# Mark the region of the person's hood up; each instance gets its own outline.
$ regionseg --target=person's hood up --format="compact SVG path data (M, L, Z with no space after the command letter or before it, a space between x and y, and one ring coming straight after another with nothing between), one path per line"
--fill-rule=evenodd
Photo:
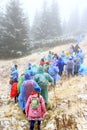
M16 76L14 79L14 82L18 82L18 78Z
M58 60L58 61L62 61L62 60L61 56Z
M30 76L34 76L34 71L32 70L30 70L29 73Z
M25 73L24 75L24 79L27 80L31 79L30 78L30 74L29 73Z
M14 66L13 68L12 66L11 71L13 71L17 70Z
M41 88L37 86L35 86L34 89L36 92L41 93Z

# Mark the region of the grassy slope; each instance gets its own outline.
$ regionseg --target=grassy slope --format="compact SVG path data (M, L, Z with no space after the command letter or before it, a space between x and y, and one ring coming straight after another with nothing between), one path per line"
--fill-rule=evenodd
M57 84L55 88L49 88L49 103L48 108L47 115L45 119L42 124L43 130L53 130L58 124L55 123L58 118L56 120L54 117L60 116L65 113L66 115L70 114L74 115L77 122L81 124L79 125L83 125L83 118L82 111L83 113L83 108L87 106L86 105L85 102L82 101L77 98L77 95L83 92L86 93L86 89L87 83L86 84L87 76L80 76L68 79L67 77L63 76L62 78ZM0 120L9 120L10 124L9 122L8 129L14 129L12 130L18 129L24 130L24 128L22 126L21 122L23 123L24 121L25 130L27 130L28 126L28 122L26 119L26 118L20 110L18 106L13 104L15 103L9 99L8 80L9 82L10 69L13 64L18 64L19 74L23 73L26 66L29 62L39 64L39 62L40 58L49 53L46 51L44 52L39 52L23 58L12 60L1 60L0 63L0 74L1 72L0 79L0 92L1 104L4 104L0 106L0 112L2 116L2 117ZM60 54L62 50L63 50L67 51L69 48L69 44L67 45L65 45L53 48L52 51L57 53ZM87 65L87 54L86 50L87 46L87 38L85 38L85 40L81 43L80 44L81 47L85 53L85 65ZM17 116L18 114L19 112L19 116ZM3 110L4 108L4 112ZM13 123L12 121L13 119ZM80 129L82 130L82 128Z

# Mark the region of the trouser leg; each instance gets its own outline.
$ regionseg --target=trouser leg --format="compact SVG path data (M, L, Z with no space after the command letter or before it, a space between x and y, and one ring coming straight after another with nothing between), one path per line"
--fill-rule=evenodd
M31 120L30 123L30 130L34 130L34 125L35 121L33 120Z
M38 130L42 130L40 128L41 122L42 121L38 120Z
M14 99L16 104L16 97Z

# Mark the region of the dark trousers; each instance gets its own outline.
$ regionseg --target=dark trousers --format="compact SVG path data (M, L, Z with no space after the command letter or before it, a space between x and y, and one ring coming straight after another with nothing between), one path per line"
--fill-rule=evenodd
M73 69L68 69L67 72L69 78L71 76L69 75L74 76L74 72Z
M19 93L14 99L15 103L19 100L18 99Z
M30 123L30 130L34 130L34 128L35 120L31 120ZM40 126L41 122L42 121L38 120L38 130L40 130Z

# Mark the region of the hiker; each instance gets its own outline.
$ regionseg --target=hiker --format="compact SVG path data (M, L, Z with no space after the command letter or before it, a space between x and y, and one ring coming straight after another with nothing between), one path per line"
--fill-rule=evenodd
M58 56L55 52L52 62L56 67L56 64L59 57Z
M74 50L75 54L77 54L80 48L78 44L76 44L76 47L75 45Z
M74 51L73 54L71 56L74 61L76 59L76 55Z
M62 51L61 56L61 58L64 58L66 56L65 51Z
M66 56L68 59L71 55L69 51L66 52Z
M76 56L78 56L80 58L81 62L82 65L84 61L84 54L82 50L81 49L77 52Z
M58 79L59 81L60 77L58 74L59 70L57 66L56 67L54 62L53 61L49 67L48 72L50 75L54 80L54 84L55 86Z
M14 81L12 81L14 80L10 81L11 86L10 93L10 98L14 98L15 104L17 101L18 95L19 95L17 87L18 83L18 81L15 77Z
M48 102L48 83L52 83L50 84L54 85L54 80L53 79L48 73L44 72L43 68L44 67L40 66L38 68L38 75L37 73L34 77L34 79L38 84L41 88L41 94L43 97L45 101L46 106Z
M21 90L22 84L24 80L24 74L21 74L21 75L18 81L18 91L20 94Z
M19 66L15 65L11 68L11 75L10 80L11 78L14 82L14 80L16 77L18 81L18 67Z
M42 67L45 63L44 59L43 57L40 61L40 65L42 65Z
M24 73L33 73L30 75L34 75L34 71L32 69L32 64L30 63L29 62L26 68Z
M40 88L38 84L32 79L31 79L29 74L27 72L24 76L25 79L23 83L22 84L21 92L20 93L18 99L18 103L21 110L23 110L24 114L25 112L25 108L26 102L30 94L34 89L34 87L38 86L36 87Z
M51 51L49 51L47 58L48 62L51 62L53 58L53 55Z
M29 62L26 69L29 70L32 68L32 64L30 63Z
M33 70L31 69L29 70L25 70L25 73L28 73L30 77L30 79L33 79L35 74Z
M76 57L74 61L74 75L78 75L79 69L80 69L81 61L79 57Z
M62 75L64 68L65 63L64 62L61 57L60 57L57 62L56 66L59 68L59 72L58 72L60 76Z
M69 49L70 55L72 55L74 51L74 46L72 44Z
M37 74L37 70L38 66L35 64L33 64L31 70L34 74L34 75Z
M22 84L25 79L24 76L24 74L22 74L19 79L18 84L18 88L19 94L21 92ZM25 73L26 75L28 72L29 76L29 79L33 79L34 77L34 72L31 70L26 70Z
M69 77L71 76L69 75L74 76L74 60L73 62L72 57L70 57L69 60L66 65L66 69L68 77Z
M41 89L36 87L35 86L34 92L33 90L28 98L25 109L26 115L30 121L30 130L34 130L34 125L37 120L38 125L37 128L39 130L41 130L40 125L41 127L41 120L45 117L46 113L46 109L44 100L42 96L40 95Z

